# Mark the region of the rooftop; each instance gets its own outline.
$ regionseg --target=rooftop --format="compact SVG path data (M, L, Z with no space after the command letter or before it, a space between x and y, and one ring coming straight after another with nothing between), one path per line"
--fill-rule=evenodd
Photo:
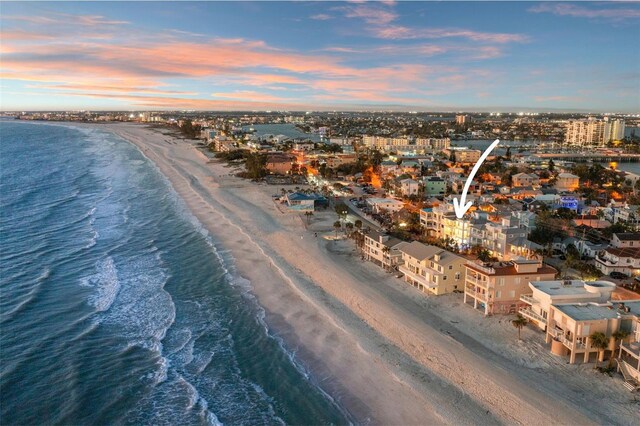
M616 284L606 281L601 281L585 282L581 280L554 280L550 281L539 281L531 282L529 285L543 292L552 296L575 295L594 293L588 290L587 286L595 290L601 289L605 291L612 291L616 288Z
M624 241L635 241L640 240L640 233L633 233L629 232L627 233L614 233L614 234L619 240Z
M440 255L440 259L436 263L441 265L445 265L457 260L465 260L463 258L436 246L426 245L416 241L414 241L402 247L400 251L414 258L421 260L429 259L436 261L433 259L435 255Z
M559 310L574 320L579 321L599 320L606 319L613 319L618 318L619 314L617 310L610 306L593 304L592 302L587 304L562 304L554 305L555 309Z

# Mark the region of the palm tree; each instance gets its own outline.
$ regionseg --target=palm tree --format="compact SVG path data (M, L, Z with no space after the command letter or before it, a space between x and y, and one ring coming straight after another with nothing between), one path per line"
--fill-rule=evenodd
M525 318L520 314L518 314L516 319L512 320L512 324L518 331L518 340L521 340L521 331L524 326L528 324L528 320Z
M311 216L313 216L313 212L309 211L307 211L304 213L307 219L307 224L310 224Z
M389 246L383 246L382 251L384 255L384 258L387 259L389 258L390 248ZM387 264L384 264L383 262L383 267L386 271L387 267Z
M347 235L351 235L352 232L354 227L354 224L350 222L347 222L345 225L345 227L347 231Z
M354 223L354 225L357 230L361 230L363 225L361 220L359 219L357 219Z
M591 347L598 349L598 356L596 360L596 363L594 368L598 368L598 366L602 353L606 350L609 345L610 340L604 333L600 332L593 332L589 337Z
M338 231L341 227L342 226L340 221L338 220L339 221L335 221L333 225L336 234L335 235L337 239Z
M620 341L620 345L622 344L622 340L624 340L629 334L629 332L625 330L618 330L612 334L612 338L613 338L616 344L614 346L614 352L610 358L608 364L608 368L612 368L613 362L614 357L615 359L615 350L617 346L617 342Z

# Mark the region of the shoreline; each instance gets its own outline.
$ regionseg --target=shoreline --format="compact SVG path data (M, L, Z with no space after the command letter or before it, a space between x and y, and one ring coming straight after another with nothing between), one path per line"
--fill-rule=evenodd
M366 265L353 264L348 243L313 238L314 231L333 233L331 225L314 220L313 231L307 230L300 216L283 214L275 206L270 195L280 189L229 177L229 169L221 163L212 162L191 143L140 125L92 125L88 126L107 130L134 144L164 175L192 213L223 248L230 251L239 275L251 282L252 293L265 311L265 321L295 354L316 383L361 423L389 424L462 423L560 423L569 424L614 421L625 423L625 418L611 419L606 414L596 415L600 408L566 393L567 386L545 386L538 374L530 373L520 375L510 370L515 364L459 330L448 321L406 295L410 290ZM306 252L304 259L295 254Z

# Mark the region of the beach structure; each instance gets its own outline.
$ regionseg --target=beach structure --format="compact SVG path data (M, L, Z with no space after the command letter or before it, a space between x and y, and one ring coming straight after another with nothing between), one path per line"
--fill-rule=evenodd
M370 261L387 270L393 270L402 261L402 255L399 249L408 243L384 233L375 231L371 231L364 235L364 255L365 259Z
M603 303L608 302L611 298L611 294L616 289L616 284L606 281L599 281L587 282L580 280L552 280L550 281L533 281L528 284L530 292L521 294L520 299L525 305L520 307L518 312L542 330L546 331L550 308L552 304L583 303L590 302Z
M402 258L402 262L399 267L399 271L403 274L405 282L409 283L424 292L439 295L463 289L466 259L455 254L435 246L422 244L416 240L399 248Z
M323 196L316 194L307 194L299 192L295 192L293 193L289 193L285 195L284 200L290 210L304 212L309 211L313 212L318 206L327 205L327 199Z
M602 361L607 355L616 357L617 340L613 337L618 330L637 330L637 323L640 318L640 301L624 301L626 302L588 303L576 303L556 304L550 305L546 335L546 343L551 345L551 352L556 355L569 356L569 363L573 364L577 361L588 363L597 360ZM592 342L593 333L602 333L610 340L605 350L599 350ZM625 339L627 351L622 350L618 355L624 352L634 359L636 345L629 339L635 339L635 334ZM635 370L637 378L638 364L627 358L630 370Z
M470 261L465 264L466 272L464 294L464 303L472 306L476 309L483 311L485 315L514 313L526 304L519 299L524 294L530 293L528 282L535 281L553 280L557 271L553 268L542 264L541 260L528 260L518 259L505 262L492 262Z

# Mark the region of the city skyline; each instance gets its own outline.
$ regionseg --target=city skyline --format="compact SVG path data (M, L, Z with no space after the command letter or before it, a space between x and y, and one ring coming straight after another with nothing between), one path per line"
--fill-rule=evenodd
M638 47L640 9L637 3L537 3L522 2L472 3L333 2L285 3L149 3L4 3L2 18L2 110L54 110L75 109L134 110L173 109L214 110L455 110L639 112L640 83Z

